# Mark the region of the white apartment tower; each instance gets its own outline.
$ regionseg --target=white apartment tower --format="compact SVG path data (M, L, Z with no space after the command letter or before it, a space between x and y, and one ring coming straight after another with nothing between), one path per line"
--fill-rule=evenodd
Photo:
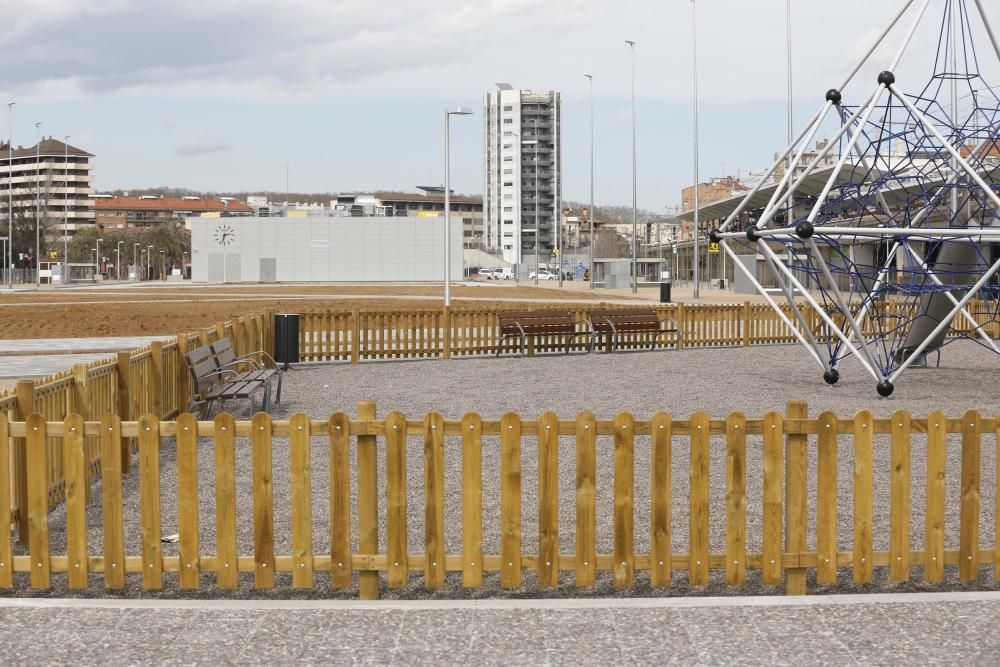
M553 261L552 252L556 245L556 224L561 212L561 133L560 93L553 91L542 93L514 89L508 84L497 84L497 90L487 93L484 103L484 167L485 181L483 205L486 244L492 250L501 254L505 261L533 270L535 266L536 239L538 243L538 257L541 264Z
M3 212L3 228L6 229L9 212L8 199L12 199L15 220L19 217L34 221L36 205L44 228L50 236L62 236L64 217L67 230L70 235L95 224L95 206L93 198L92 154L48 136L34 146L10 148L6 142L0 143L0 208Z

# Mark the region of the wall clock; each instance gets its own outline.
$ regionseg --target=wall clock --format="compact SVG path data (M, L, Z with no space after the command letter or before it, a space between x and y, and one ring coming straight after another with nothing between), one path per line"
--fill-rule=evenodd
M235 239L235 232L234 228L226 224L219 224L214 231L214 239L217 244L224 247L232 244Z

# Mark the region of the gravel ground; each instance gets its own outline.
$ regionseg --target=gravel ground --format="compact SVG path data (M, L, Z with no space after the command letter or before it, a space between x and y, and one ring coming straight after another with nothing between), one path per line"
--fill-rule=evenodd
M903 376L892 399L877 398L873 382L856 364L846 363L840 385L828 387L807 355L795 346L768 347L514 358L298 366L285 376L284 402L274 413L279 420L299 411L322 418L337 410L353 414L357 400L377 400L379 417L395 409L415 420L434 409L453 419L473 410L490 419L512 410L529 420L550 409L566 420L587 409L605 420L624 410L643 420L661 409L681 418L702 409L718 419L735 410L757 419L770 410L783 411L787 400L807 400L812 416L829 409L844 417L868 408L881 418L900 408L922 417L935 408L956 416L971 408L990 416L999 412L1000 376L991 366L996 360L976 344L962 343L947 347L939 369L915 369ZM411 587L385 595L404 597L546 596L703 594L724 595L779 593L781 588L761 585L758 572L750 571L746 588L725 587L723 572L713 572L709 588L688 588L686 573L676 572L670 590L650 589L646 573L638 573L634 588L613 590L609 573L600 574L595 589L577 591L570 572L562 573L558 589L535 589L533 573L525 572L525 588L510 592L499 588L498 574L487 575L483 589L463 590L460 573L449 574L445 590L431 593L421 588L422 574L411 574ZM911 584L888 583L886 570L877 570L873 585L852 585L850 570L843 570L836 586L809 586L816 592L983 589L996 587L991 568L983 567L979 582L959 582L949 567L944 585L920 584L921 568L913 568ZM333 597L357 595L327 588L327 575L317 572L314 590L291 591L290 576L280 577L277 592L253 591L251 575L241 575L241 589L234 594L216 591L214 574L203 575L203 590L193 593L176 590L176 575L166 574L164 596ZM499 441L484 437L483 464L484 554L499 554ZM314 553L329 552L328 449L324 438L313 438L312 476ZM446 442L445 520L447 554L461 553L461 464L457 437ZM575 444L571 436L560 439L560 551L572 553L575 540ZM522 550L529 554L537 550L537 452L533 437L522 442ZM598 553L612 552L613 448L609 437L598 439ZM275 554L291 553L287 441L276 439L274 446ZM688 448L686 438L676 437L673 459L673 551L682 554L687 550ZM423 480L422 439L411 438L408 447L409 552L423 553ZM650 453L648 437L635 439L635 552L648 553ZM747 548L759 553L762 524L761 438L749 437L747 451ZM710 545L713 553L725 552L725 439L712 439ZM890 462L888 437L880 437L875 443L875 549L888 550ZM238 553L253 554L249 441L237 443ZM214 481L212 440L202 439L199 456L202 554L214 553ZM911 462L911 549L923 545L926 457L924 436L914 435ZM982 449L981 545L993 544L996 477L995 437L985 434ZM850 550L852 540L851 439L842 436L839 455L838 531L841 550ZM946 548L958 548L960 438L952 435L947 446ZM176 469L171 440L165 440L161 460L162 534L176 533ZM141 554L138 480L134 472L124 480L126 553ZM89 509L91 553L102 549L99 484ZM65 515L59 507L50 516L52 554L65 553ZM16 595L67 595L64 575L56 575L53 591L28 591L26 575L19 575ZM810 459L810 548L814 548L813 533L816 463ZM129 576L127 595L143 595L138 574ZM380 488L381 544L384 550L385 522L384 488ZM103 579L94 575L91 590L103 592ZM163 544L166 556L176 554L177 545Z

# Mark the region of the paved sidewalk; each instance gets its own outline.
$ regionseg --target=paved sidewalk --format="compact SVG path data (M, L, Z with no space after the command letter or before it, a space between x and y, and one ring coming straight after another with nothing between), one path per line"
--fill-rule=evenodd
M125 351L146 346L153 340L170 340L169 336L143 336L138 337L28 339L0 340L0 392L10 389L18 379L37 379L67 370L77 363L88 363L111 356L120 351Z
M450 602L154 601L0 599L0 655L10 664L455 664L567 664L818 664L996 664L1000 659L1000 593L955 593L783 598L691 598Z

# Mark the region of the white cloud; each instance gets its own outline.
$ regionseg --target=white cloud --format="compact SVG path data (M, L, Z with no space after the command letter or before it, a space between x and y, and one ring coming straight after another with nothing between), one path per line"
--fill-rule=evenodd
M187 141L177 146L176 151L177 155L184 157L197 157L230 151L232 147L227 141L218 139L210 139L204 138Z

